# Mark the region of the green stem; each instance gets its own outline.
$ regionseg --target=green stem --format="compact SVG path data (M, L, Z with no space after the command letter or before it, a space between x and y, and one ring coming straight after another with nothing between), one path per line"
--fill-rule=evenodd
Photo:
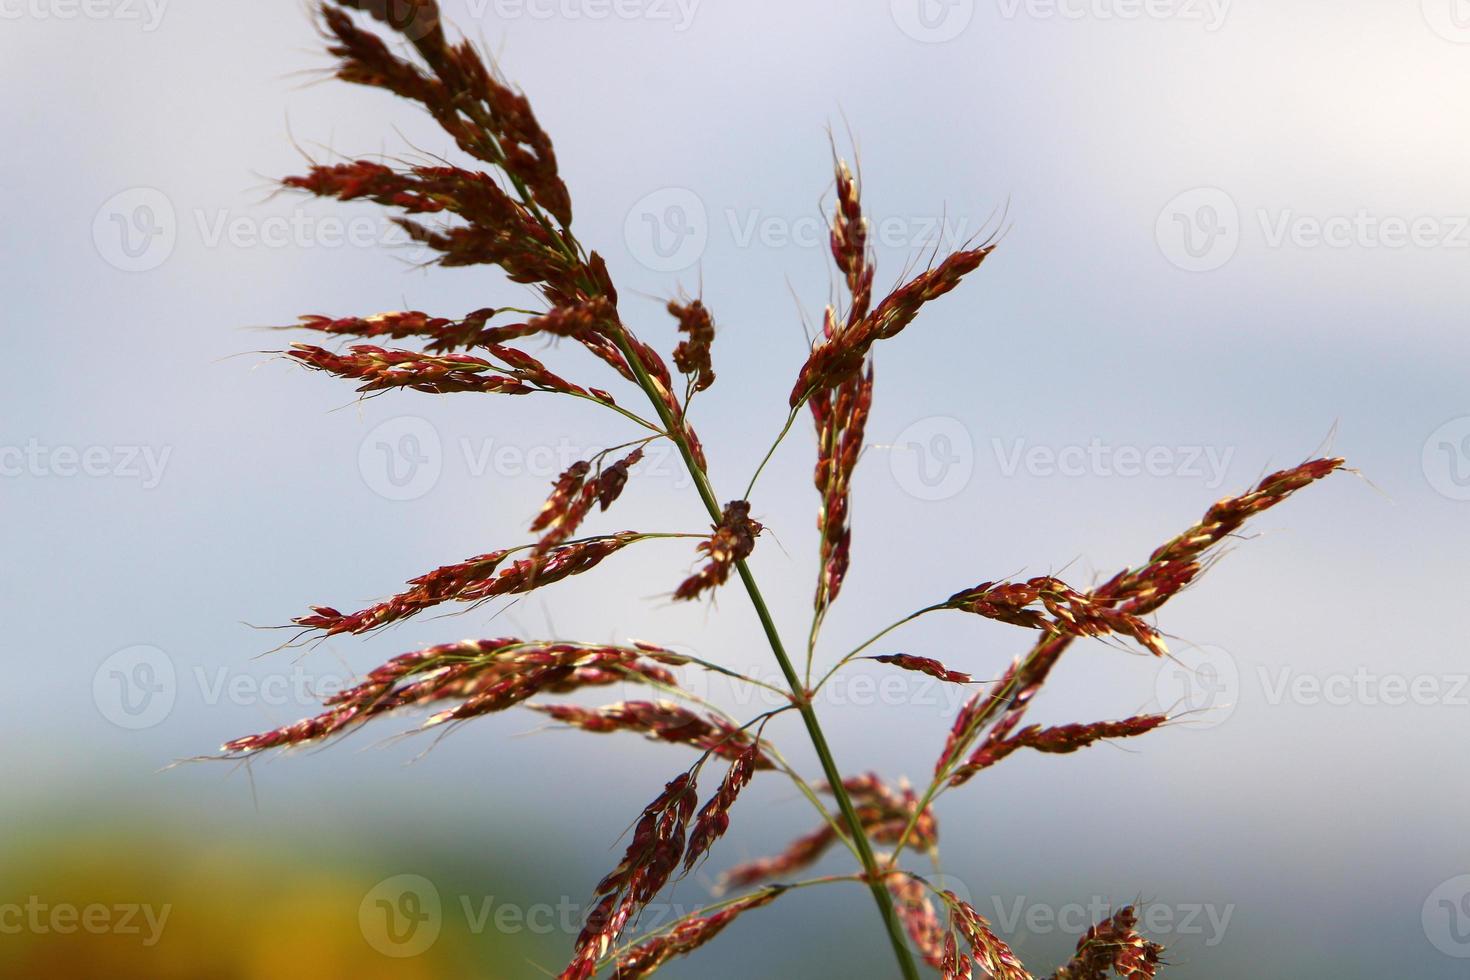
M864 869L864 877L881 913L903 980L920 980L920 975L899 920L872 847L845 787L806 689L787 654L758 585L744 560L738 560L735 564L783 674L849 831L849 836ZM675 417L658 393L640 357L629 342L625 330L619 328L613 338L639 385L656 411L670 439L675 443L711 518L718 525L724 513L702 467L695 460L681 419ZM523 182L507 171L520 199L573 258L576 252L567 248L565 236L555 234ZM790 415L787 431L801 406L800 401Z
M864 869L866 880L880 911L904 980L920 980L920 976L874 853L831 752L811 701L788 655L755 578L744 560L737 560L735 567L755 609L769 644L788 685L832 792L849 830L849 835ZM722 520L723 511L705 473L695 460L680 420L675 418L656 391L641 359L620 332L616 341L638 382L657 412L663 425L678 449L712 520L717 524Z

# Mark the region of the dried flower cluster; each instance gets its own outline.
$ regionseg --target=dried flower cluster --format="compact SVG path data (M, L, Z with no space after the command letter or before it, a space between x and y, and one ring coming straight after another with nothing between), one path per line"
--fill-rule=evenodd
M737 576L787 683L780 708L744 722L723 711L681 672L704 671L775 689L717 663L648 643L581 643L508 637L443 644L396 656L324 703L316 716L223 745L235 757L330 740L377 716L422 713L424 727L443 726L522 705L569 729L592 733L631 733L696 754L640 813L620 864L593 888L592 910L560 975L562 979L640 978L705 945L740 916L797 889L856 883L872 892L900 975L915 980L923 963L946 978L1028 980L1033 976L973 906L903 866L905 850L938 855L937 799L1021 749L1054 754L1155 731L1169 722L1167 711L1090 724L1025 725L1025 712L1069 646L1080 638L1125 638L1162 657L1167 649L1151 614L1201 575L1245 521L1343 466L1342 459L1319 459L1269 475L1249 492L1214 503L1200 522L1094 589L1073 587L1052 576L979 584L910 614L812 679L821 625L842 590L853 555L852 487L875 394L874 348L909 327L924 305L958 287L995 249L989 240L938 259L879 299L858 176L837 160L829 245L844 299L831 306L790 393L788 423L770 449L773 454L804 406L815 424L818 513L817 581L804 678L799 674L747 562L764 527L751 517L754 477L742 497L721 505L689 417L690 401L713 384L714 317L699 298L667 303L680 339L671 360L685 381L677 387L662 355L627 325L607 263L571 233L572 205L551 142L524 96L504 82L471 43L448 39L435 0L328 0L318 9L338 78L414 101L471 163L463 167L438 159L408 166L363 159L316 165L284 186L324 198L375 202L444 266L493 266L540 297L541 311L489 306L452 317L415 311L301 317L298 325L326 342L356 341L342 350L299 344L284 353L300 365L352 381L365 396L392 391L563 395L634 426L636 437L577 461L558 476L529 524L530 539L423 573L397 594L352 613L321 605L295 621L304 638L366 633L445 604L473 604L530 593L590 571L627 546L672 538L695 539L699 566L672 589L676 600L702 599ZM834 673L868 661L977 689L957 713L926 786L842 773L823 734L815 704ZM639 935L639 915L666 886L706 861L731 829L734 809L757 777L791 780L822 820L775 855L726 867L717 879L734 896ZM891 631L923 615L946 610L964 612L1040 633L1031 649L991 683L930 657L901 652L863 654ZM708 532L626 531L575 537L624 493L648 445L665 439L682 458L712 524ZM1162 963L1162 948L1139 934L1131 907L1091 928L1052 980L1152 979ZM802 777L776 747L776 718L799 716L823 774ZM626 683L655 694L596 707L544 699ZM837 846L853 853L855 872L793 881ZM523 348L534 341L592 362L560 374ZM636 411L577 372L590 367L647 404ZM708 765L724 772L702 804L698 781Z

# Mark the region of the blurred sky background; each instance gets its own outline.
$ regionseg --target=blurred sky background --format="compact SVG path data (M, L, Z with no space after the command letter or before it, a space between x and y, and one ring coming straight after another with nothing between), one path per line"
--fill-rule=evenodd
M1096 905L1152 902L1154 935L1171 948L1167 978L1463 978L1470 974L1470 790L1463 750L1470 714L1463 616L1470 509L1470 394L1464 293L1470 256L1470 11L1461 0L1158 0L628 1L448 0L445 14L496 53L555 139L583 241L608 257L629 321L667 352L674 328L659 303L683 287L715 311L717 383L694 406L720 495L734 498L785 417L786 396L833 279L820 225L832 178L827 129L858 146L883 288L931 249L1006 228L994 258L877 355L877 400L855 486L854 568L822 642L829 659L904 613L983 580L1059 571L1084 584L1140 561L1221 497L1323 449L1346 456L1366 479L1337 475L1267 514L1202 583L1162 612L1176 663L1090 642L1075 648L1034 708L1033 721L1092 721L1161 706L1205 709L1146 739L1069 756L1014 757L940 804L946 871L1038 971L1063 961ZM419 645L512 632L592 640L651 638L771 677L775 671L743 594L728 587L713 605L673 607L666 597L693 561L687 542L650 543L514 605L414 620L374 637L273 654L280 625L313 603L353 607L437 565L519 541L563 459L625 439L626 428L578 402L394 393L358 406L349 387L258 353L297 338L254 330L296 317L525 304L529 294L482 270L418 270L372 210L272 194L272 181L316 157L446 150L430 123L384 94L324 80L327 62L300 2L0 0L4 357L0 362L0 609L8 674L0 723L0 809L6 829L0 904L170 906L160 935L0 927L0 975L139 976L538 976L560 970L576 928L524 912L583 902L621 852L615 841L688 753L633 738L549 731L529 712L485 718L436 743L388 723L319 752L233 764L165 765L311 712L311 694ZM889 976L888 953L864 890L838 887L799 894L744 921L671 977ZM821 704L843 769L924 779L956 707L954 694L915 684L896 695L852 683ZM804 418L757 487L753 514L770 528L753 561L787 635L803 635L814 573L812 438ZM670 892L675 907L700 906L717 871L811 829L810 809L786 784L766 779L750 789L714 862ZM1024 632L954 615L929 617L884 644L990 678L1028 645ZM598 529L701 530L708 522L672 459L655 459ZM441 902L442 935L411 957L386 955L369 913L401 876ZM790 715L769 730L806 773L817 769ZM766 709L746 693L714 689L739 714ZM589 378L588 361L568 349L552 363Z

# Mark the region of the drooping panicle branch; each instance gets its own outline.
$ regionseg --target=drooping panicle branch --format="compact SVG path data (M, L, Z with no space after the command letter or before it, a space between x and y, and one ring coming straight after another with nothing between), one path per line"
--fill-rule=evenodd
M741 729L713 715L699 714L671 700L627 701L595 708L567 704L537 705L532 708L563 724L591 733L609 733L623 731L642 733L651 740L691 746L732 761L739 759L751 748L758 749L749 764L755 770L773 769L773 764L765 755L758 742Z
M677 685L677 679L659 661L682 662L679 657L642 647L625 647L497 638L444 644L400 655L372 671L360 683L324 699L323 713L261 734L235 739L224 744L222 751L230 755L244 755L326 739L373 717L453 700L459 705L429 719L428 726L508 708L538 693L566 693L586 687L599 687L625 680L645 680L666 686Z
M445 602L473 603L500 596L525 593L592 569L616 552L646 536L629 531L560 545L539 556L516 561L503 570L499 568L515 549L492 552L434 570L409 581L411 588L386 600L348 615L328 606L313 607L313 615L296 618L295 624L328 636L345 633L361 634L404 619Z
M697 804L697 788L692 774L684 772L668 783L662 793L645 808L634 830L632 839L619 866L599 883L595 891L593 909L577 939L573 959L558 980L589 980L595 972L599 961L614 945L630 920L658 894L678 866L684 850L687 826Z

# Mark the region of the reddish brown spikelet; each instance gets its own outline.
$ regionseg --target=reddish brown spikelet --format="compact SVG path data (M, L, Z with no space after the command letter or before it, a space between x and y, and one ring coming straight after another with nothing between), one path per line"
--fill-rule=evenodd
M756 537L762 532L763 526L749 517L750 504L742 499L726 504L720 523L715 526L712 536L698 545L697 550L706 555L708 560L702 568L679 585L674 594L675 600L687 600L695 598L704 592L724 584L736 562L746 558L753 552Z
M541 690L564 692L625 679L645 679L671 685L675 680L665 668L645 660L642 649L518 640L511 637L444 644L400 655L370 672L362 682L325 698L326 712L268 732L233 740L222 747L227 754L246 754L323 739L376 715L446 700L462 700L461 717L509 706Z
M629 469L643 459L644 451L640 446L601 472L596 481L596 494L599 507L604 512L620 496L627 482Z
M1199 561L1209 550L1234 533L1251 517L1283 501L1292 494L1342 468L1346 462L1340 458L1322 458L1265 476L1251 491L1236 497L1222 499L1210 508L1201 521L1154 551L1144 567L1124 571L1098 589L1097 593L1116 603L1125 603L1128 611L1137 614L1151 612L1192 580L1199 570Z
M1105 980L1110 970L1126 980L1153 980L1162 961L1163 946L1148 940L1137 932L1137 917L1133 908L1128 906L1094 926L1079 940L1074 957L1054 973L1049 980Z
M398 340L415 337L429 341L429 350L444 351L471 345L490 319L497 315L498 310L487 308L473 312L458 320L433 316L420 311L391 311L364 317L333 318L317 315L300 316L298 327L336 336L353 336L368 339L384 338Z
M571 206L566 187L560 179L551 140L538 123L526 98L499 81L468 42L450 46L442 31L437 5L429 0L338 0L341 6L359 9L383 22L410 41L436 77L432 79L387 51L385 46L366 41L349 19L328 7L323 12L327 28L341 43L331 51L342 60L338 75L352 82L375 85L421 102L464 151L500 167L528 189L533 199L565 226L571 223Z
M914 319L924 304L950 291L968 274L976 269L994 249L989 244L953 253L937 266L923 273L896 289L863 319L816 344L801 370L789 400L794 408L813 392L833 387L860 368L875 342L895 336Z
M984 583L954 595L946 602L949 607L1015 625L1073 636L1090 637L1118 634L1132 637L1155 655L1162 656L1168 651L1158 631L1134 614L1113 609L1109 601L1092 594L1079 592L1052 576L1040 576L1018 583Z
M887 786L873 773L847 778L842 784L852 800L860 825L871 840L881 843L897 843L912 819L914 824L909 840L920 849L933 850L938 844L937 820L931 806L913 821L918 802L917 794L907 786L896 792ZM814 864L838 838L830 826L825 824L811 833L795 840L780 854L743 863L730 869L721 876L721 887L743 887L771 878L790 874Z
M1139 568L1126 569L1090 594L1094 601L1117 607L1120 612L1137 617L1154 611L1195 577L1208 551L1241 526L1241 521L1285 500L1296 491L1340 469L1345 462L1338 458L1317 459L1267 476L1246 494L1216 502L1201 521L1153 552L1150 562ZM1026 656L1017 662L996 686L997 694L966 706L950 735L937 772L955 761L967 748L975 734L1002 708L1006 714L996 727L1000 737L1017 727L1027 708L1071 643L1072 634L1057 631L1038 642Z
M498 596L519 594L589 570L608 557L640 538L634 531L558 546L539 558L519 560L496 575L497 569L511 552L498 551L434 570L409 582L411 589L349 615L325 606L313 607L314 615L294 619L295 624L330 635L345 633L360 634L409 617L423 610L448 601L476 602Z
M586 461L578 461L561 474L553 486L553 490L530 527L533 532L544 532L536 547L537 554L568 540L598 500L598 484L585 482L592 465Z
M862 212L860 200L860 186L845 161L838 160L836 167L836 205L831 225L830 246L835 263L844 277L851 299L848 323L855 324L866 315L871 304L872 288L875 271L868 248L868 223Z
M734 758L716 793L708 800L697 816L689 838L689 844L685 859L685 872L691 870L701 857L707 854L717 840L726 833L730 820L729 813L744 787L749 784L759 764L763 760L758 741L753 742Z
M1083 724L1073 724L1044 728L1035 725L1027 727L1009 738L1001 737L1003 730L996 728L949 781L953 786L962 785L980 771L993 765L1019 749L1028 748L1047 753L1060 754L1074 752L1103 740L1132 737L1148 733L1163 725L1169 718L1163 714L1146 714L1120 720Z
M946 890L942 895L950 911L950 928L958 932L969 946L972 958L981 968L985 975L993 980L1033 980L1008 945L996 936L985 919L973 907Z
M725 889L745 887L769 879L784 876L814 864L838 838L829 825L824 824L812 832L797 839L778 855L745 862L726 871L720 878L720 888Z
M808 403L817 429L818 459L813 480L822 498L818 521L821 570L815 601L819 615L835 600L841 589L850 563L851 531L849 517L851 480L863 448L865 428L871 409L874 382L871 363L866 372L854 374L831 391L818 392Z
M668 312L677 320L679 332L687 336L677 346L673 355L674 362L680 372L690 377L694 391L704 391L712 385L715 379L711 358L711 350L715 329L711 314L698 298L685 302L671 300L667 306Z
M653 740L692 746L732 761L738 760L751 748L757 749L749 765L758 770L772 768L772 763L758 748L759 743L744 731L717 718L702 716L674 702L658 699L654 701L625 701L597 708L587 708L575 705L535 705L532 709L546 714L564 724L592 733L609 733L623 731L641 733Z
M946 931L938 916L926 885L918 879L902 875L888 876L887 886L895 901L895 910L911 940L925 962L936 969L943 969Z
M581 979L592 976L598 962L614 945L626 925L662 888L677 867L685 846L685 832L697 800L693 776L684 772L667 784L663 792L645 808L634 830L632 840L619 866L598 884L595 894L596 906L577 939L573 960L560 976L561 980Z
M891 654L871 657L876 661L893 665L903 669L922 673L950 683L959 684L968 684L974 681L969 674L948 669L940 662L934 659L904 654Z
M614 980L639 980L649 976L672 959L692 952L712 940L736 918L744 913L770 904L787 889L780 886L771 886L728 905L709 915L692 917L681 921L665 933L635 947L619 959L613 973Z
M944 980L971 980L973 973L972 961L969 955L961 953L951 925L944 941L943 954L940 968Z
M397 388L407 388L437 394L460 392L527 394L534 390L516 379L492 373L496 369L489 362L463 354L430 355L413 351L391 350L369 345L353 345L347 354L339 354L314 346L297 344L287 353L308 366L341 377L363 381L357 391L366 392Z

